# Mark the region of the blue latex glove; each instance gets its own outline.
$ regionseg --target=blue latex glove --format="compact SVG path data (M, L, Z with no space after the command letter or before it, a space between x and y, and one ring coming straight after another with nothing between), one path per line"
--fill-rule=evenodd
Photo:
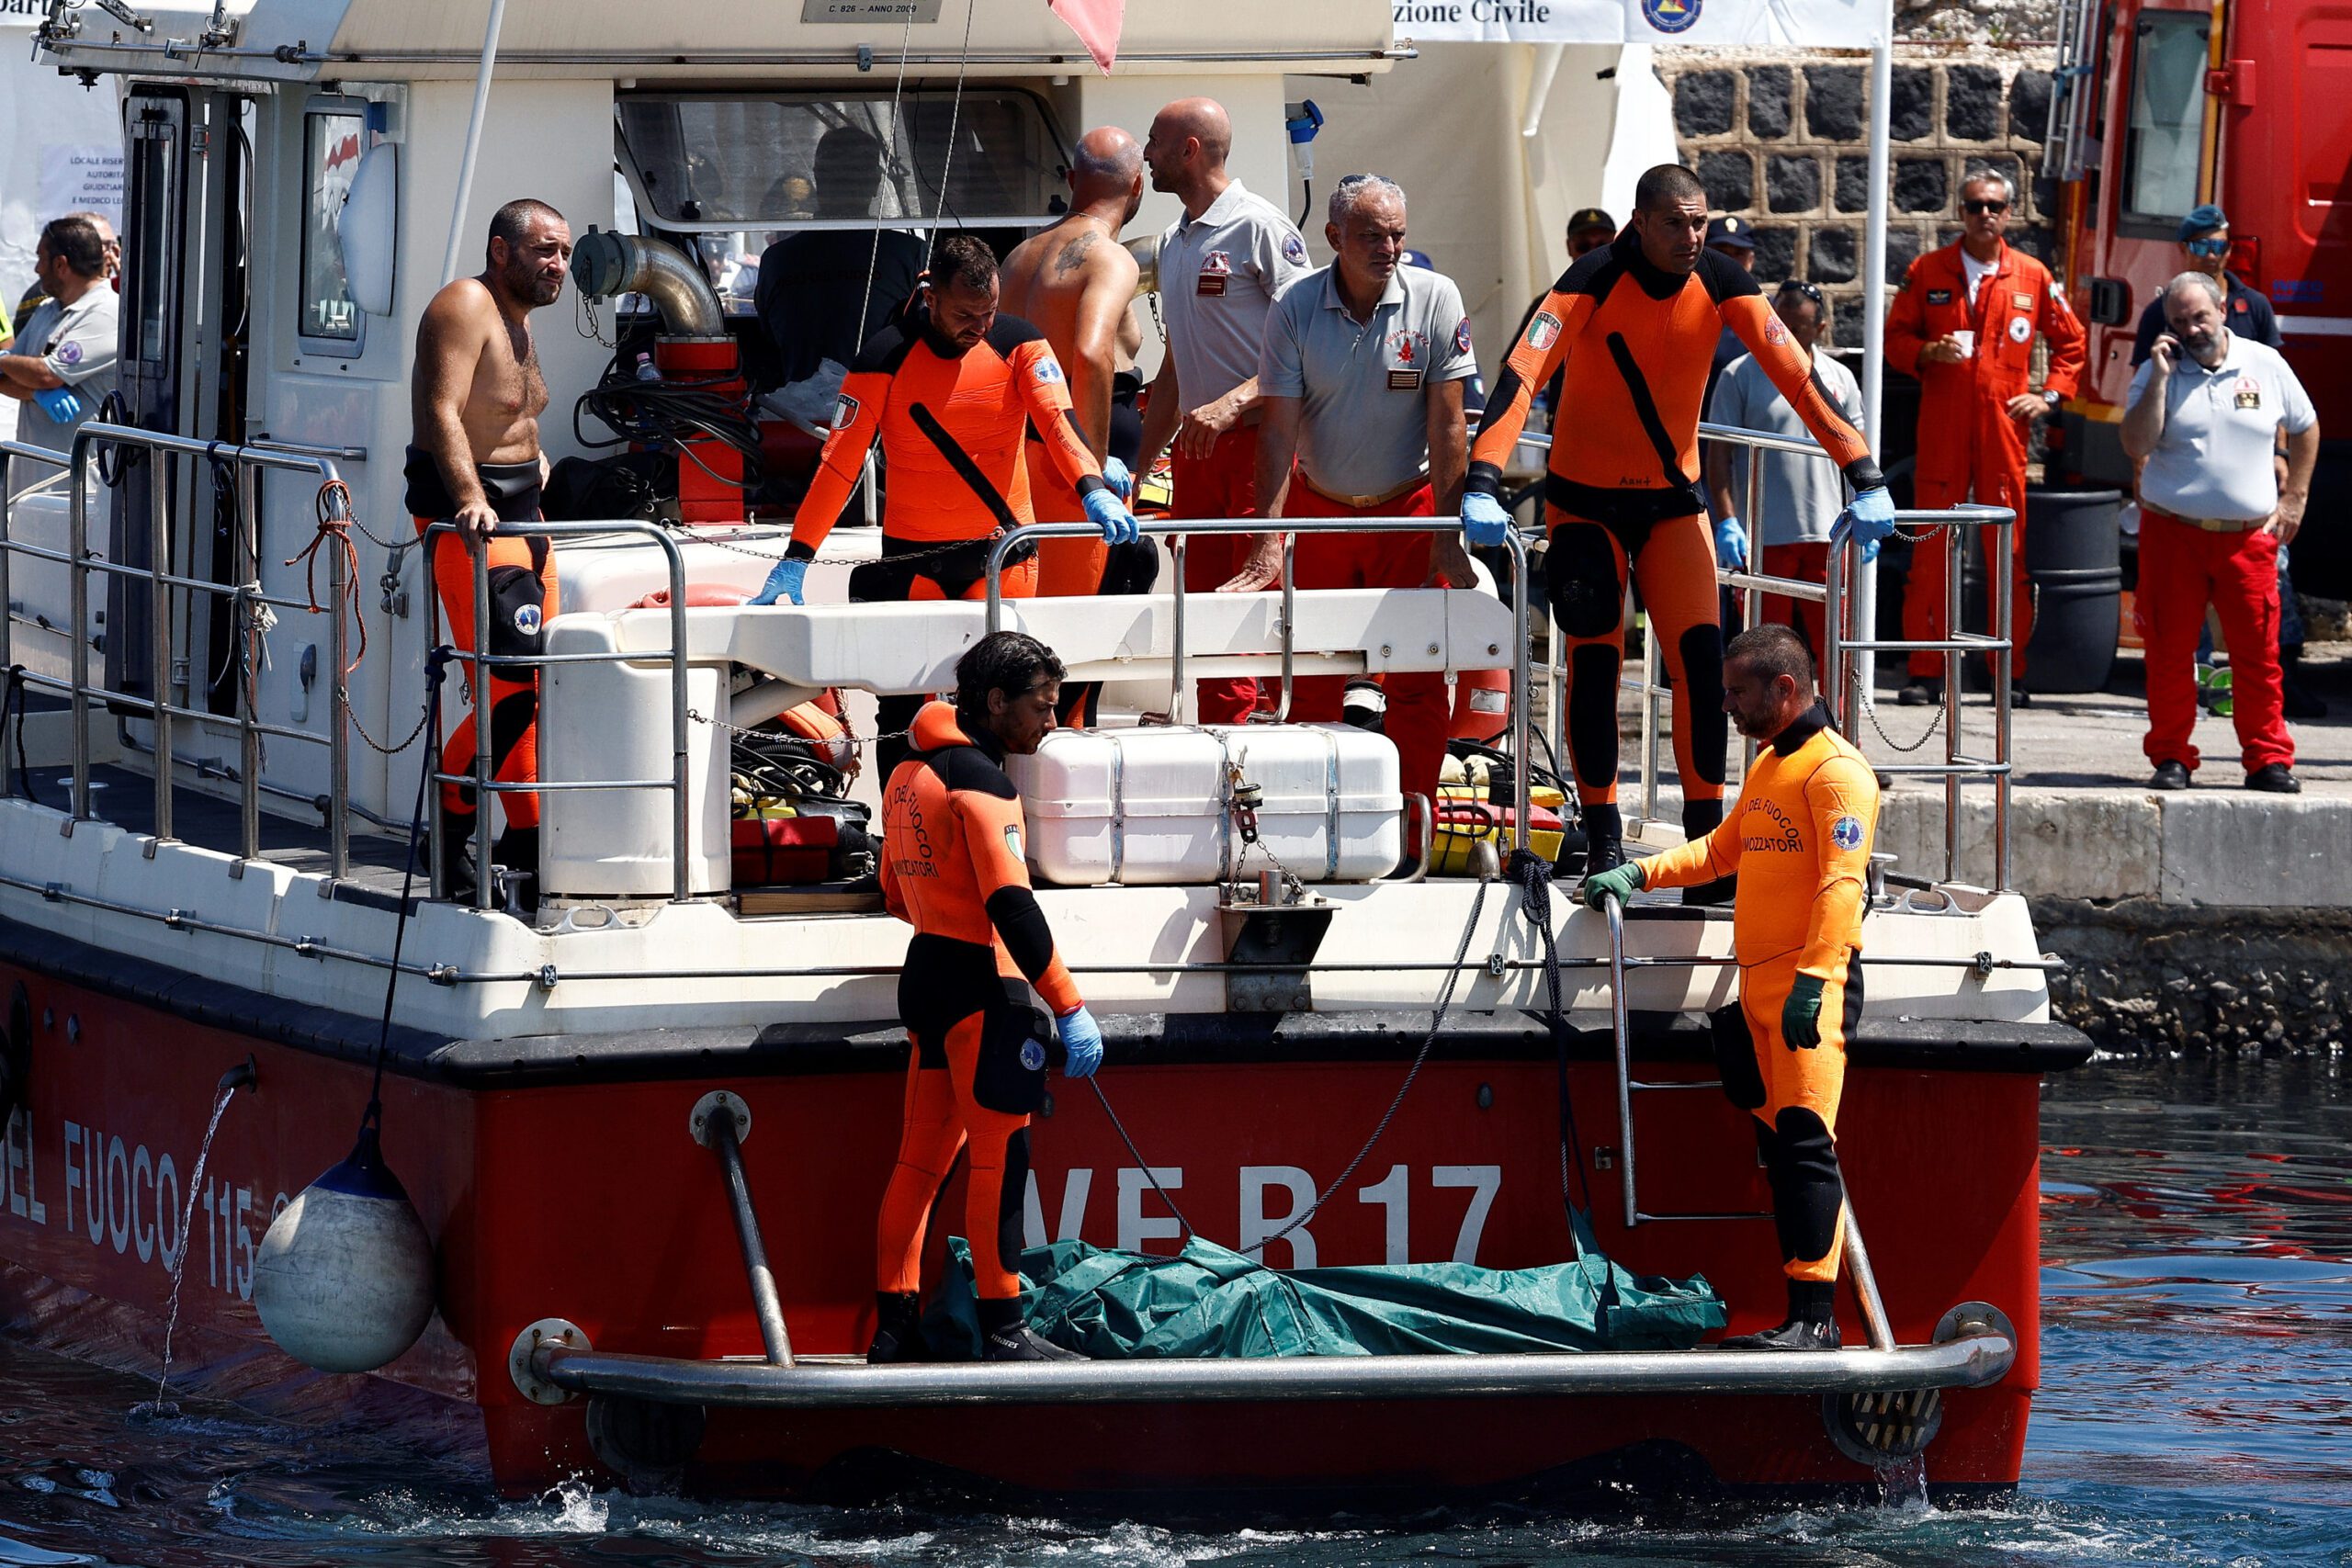
M1849 534L1861 542L1863 561L1875 561L1883 542L1893 534L1894 526L1894 506L1887 488L1881 486L1859 492L1833 529L1833 543Z
M759 592L747 602L753 605L772 604L784 598L797 605L804 604L803 588L808 563L804 560L787 558L775 564Z
M1085 1078L1093 1075L1102 1063L1103 1053L1102 1037L1098 1024L1085 1007L1081 1006L1058 1020L1060 1039L1066 1054L1065 1075L1073 1078Z
M1719 568L1735 570L1745 569L1749 558L1749 538L1747 531L1737 516L1727 515L1713 521L1715 548Z
M1106 484L1123 500L1130 498L1133 492L1134 476L1124 461L1114 456L1107 457L1102 466L1102 477Z
M73 422L83 413L86 406L71 387L62 385L56 388L38 391L33 394L33 400L51 421L62 423Z
M1502 546L1511 526L1511 515L1495 497L1475 491L1464 495L1461 511L1464 540L1470 545L1487 547Z
M1100 528L1105 540L1114 544L1131 542L1138 537L1139 530L1137 522L1120 499L1107 487L1091 490L1082 497L1088 518Z

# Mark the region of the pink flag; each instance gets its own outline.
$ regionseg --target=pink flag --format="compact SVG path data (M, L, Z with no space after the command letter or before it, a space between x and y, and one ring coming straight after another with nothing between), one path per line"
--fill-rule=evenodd
M1125 0L1048 0L1049 8L1071 28L1102 72L1109 75L1113 67L1123 26Z

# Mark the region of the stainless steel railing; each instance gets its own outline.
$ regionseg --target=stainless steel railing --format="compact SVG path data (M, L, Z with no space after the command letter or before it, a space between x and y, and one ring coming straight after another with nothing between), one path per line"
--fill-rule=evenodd
M1170 717L1180 716L1186 689L1183 671L1186 647L1182 539L1184 535L1254 535L1278 530L1285 535L1280 614L1283 694L1276 719L1287 716L1294 671L1295 615L1295 538L1300 533L1459 533L1459 518L1374 517L1183 520L1151 518L1138 520L1143 535L1170 536L1174 567ZM1531 640L1529 636L1527 547L1516 527L1506 537L1513 562L1511 695L1514 799L1513 847L1525 848L1530 816L1529 716ZM1030 524L1001 534L989 553L985 573L988 630L1001 630L1002 615L1002 571L1007 558L1021 543L1043 538L1099 536L1100 529L1088 523Z
M668 651L616 650L581 653L494 654L489 649L490 610L488 564L480 542L446 520L431 523L424 534L427 580L441 535L462 539L473 561L473 649L458 654L456 661L469 670L476 720L476 742L470 773L433 773L434 784L469 785L476 792L474 817L475 907L487 910L493 900L489 799L494 794L535 794L545 791L663 789L672 792L673 903L691 900L688 657L684 558L677 541L660 525L640 520L501 523L492 536L550 537L636 534L650 538L662 550L667 569L671 643ZM486 678L488 672L504 668L536 672L564 664L667 661L671 672L672 770L662 778L496 781ZM434 897L448 896L441 882L442 843L447 829L436 797L432 813ZM439 647L439 595L431 592L427 641Z
M152 724L154 774L153 837L173 839L177 722L233 726L239 742L240 859L259 855L260 753L264 737L327 746L330 754L329 873L338 880L348 874L347 688L344 685L347 628L339 608L331 615L334 718L325 734L263 720L254 711L247 671L255 648L254 607L307 613L309 603L259 592L254 475L271 469L316 475L324 488L340 477L333 458L184 437L93 421L77 428L69 454L12 442L0 445L0 599L7 594L7 564L14 556L55 562L67 569L70 678L23 671L26 683L66 695L71 708L72 766L71 815L92 820L90 724L94 698L114 712L146 716ZM231 583L172 572L168 466L174 458L201 460L234 469L239 509L233 532ZM234 618L241 677L233 713L226 716L170 699L176 660L173 594L218 596L243 608ZM136 568L95 558L89 543L90 472L99 447L144 451L164 470L149 489L149 565ZM148 696L111 688L90 678L90 574L143 582L152 592ZM6 486L9 460L28 460L62 468L68 476L68 546L62 552L11 537ZM348 583L344 554L330 550L331 604L340 606ZM0 623L0 663L13 660L7 627Z
M2011 687L2014 655L2009 594L1994 592L1994 630L1991 636L1961 632L1962 567L1970 530L1991 529L1996 536L1991 581L2007 584L2014 569L2014 512L1999 507L1964 505L1942 511L1898 511L1896 524L1939 532L1947 553L1946 638L1885 639L1856 635L1851 623L1864 597L1852 590L1865 581L1858 544L1831 551L1825 583L1717 569L1718 585L1742 592L1747 620L1752 624L1766 595L1824 604L1826 647L1822 650L1823 693L1834 720L1846 734L1874 704L1864 680L1865 660L1880 652L1939 652L1945 657L1943 729L1947 747L1943 763L1874 763L1883 774L1940 777L1947 795L1943 881L1958 877L1962 784L1969 777L1987 778L1994 786L1994 891L2007 891L2010 886ZM1673 691L1660 680L1657 637L1645 637L1641 674L1621 680L1641 701L1640 784L1643 819L1657 818L1661 767L1657 704ZM1969 653L1984 653L1993 664L1995 734L1991 757L1972 757L1962 750L1962 660ZM1827 455L1811 439L1702 422L1700 439L1827 461ZM1548 707L1555 737L1565 733L1566 675L1562 638L1552 637L1547 662ZM1763 498L1761 461L1750 460L1746 483L1747 516L1752 550L1761 550ZM1522 435L1524 445L1548 450L1548 435ZM1746 747L1746 761L1753 763L1753 742Z

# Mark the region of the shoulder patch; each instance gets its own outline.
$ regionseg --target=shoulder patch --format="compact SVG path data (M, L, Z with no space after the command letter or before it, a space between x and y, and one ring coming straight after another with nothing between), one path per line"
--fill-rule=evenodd
M1525 343L1539 352L1546 351L1559 337L1563 324L1559 319L1547 311L1538 310L1529 322L1525 334Z
M1473 353L1473 347L1470 319L1465 316L1460 319L1454 333L1454 342L1457 352L1465 355Z
M832 428L837 430L844 428L855 422L860 411L860 404L857 399L845 395L838 396L832 418Z
M1863 840L1863 826L1857 817L1850 815L1841 815L1833 821L1830 831L1832 841L1838 848L1849 852L1859 848Z
M1294 231L1284 233L1281 243L1282 254L1295 265L1305 266L1307 258L1302 237Z

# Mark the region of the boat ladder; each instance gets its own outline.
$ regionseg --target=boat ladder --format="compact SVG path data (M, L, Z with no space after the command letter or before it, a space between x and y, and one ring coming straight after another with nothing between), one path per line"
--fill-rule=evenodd
M1770 1221L1775 1217L1770 1211L1689 1212L1647 1213L1639 1206L1634 1098L1637 1093L1722 1089L1721 1079L1645 1081L1634 1077L1625 989L1624 908L1613 896L1603 900L1610 942L1610 993L1619 1132L1616 1157L1621 1166L1622 1222L1628 1231L1653 1223ZM1872 1349L1892 1350L1896 1345L1878 1289L1866 1246L1848 1195L1843 1201L1845 1274L1853 1284Z

